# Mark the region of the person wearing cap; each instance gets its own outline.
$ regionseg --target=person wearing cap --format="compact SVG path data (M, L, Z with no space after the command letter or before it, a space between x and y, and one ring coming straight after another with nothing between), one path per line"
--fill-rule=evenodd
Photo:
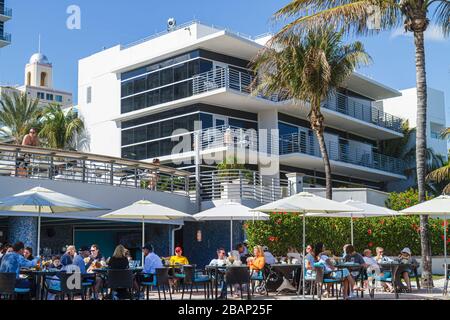
M270 249L266 246L263 246L264 255L265 259L265 263L266 263L270 265L278 263L277 262L276 258L273 255L269 250Z
M402 275L401 275L404 280L406 284L406 289L404 286L402 289L408 292L411 292L411 287L410 274L413 272L412 267L417 268L419 264L415 258L411 256L413 255L410 249L411 248L405 247L401 252L399 256L399 262L403 264L407 264L411 266L403 270Z
M73 258L73 262L72 265L74 265L78 267L80 271L81 274L86 274L87 272L85 260L87 258L89 258L90 254L90 248L87 246L81 246L79 250L79 254L78 254Z
M175 255L170 257L170 258L169 262L171 266L178 265L189 265L189 263L188 259L184 256L182 255L183 251L181 247L176 247L175 250Z
M154 269L159 268L163 268L162 262L160 257L156 254L154 253L154 249L152 245L148 243L146 244L145 244L143 248L144 256L144 270L143 270L145 274L155 274L156 270Z

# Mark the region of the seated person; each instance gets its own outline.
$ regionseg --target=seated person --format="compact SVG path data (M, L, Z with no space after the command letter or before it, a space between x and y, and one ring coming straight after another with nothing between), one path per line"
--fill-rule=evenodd
M30 268L35 267L40 258L36 258L31 261L27 260L23 255L25 247L23 242L16 242L12 247L12 251L5 254L2 259L0 267L0 272L5 273L16 273L16 288L30 288L31 284L29 280L20 278L20 268Z
M67 247L66 251L61 258L61 263L63 266L64 267L72 264L73 262L73 258L74 258L76 253L76 249L74 245L71 245Z
M394 261L390 258L386 256L385 256L384 252L384 248L380 247L377 247L376 250L377 255L376 255L375 259L378 264L387 263Z
M126 256L126 248L122 245L118 245L115 249L113 256L109 259L108 263L108 267L111 269L118 270L125 270L129 268L129 264L128 260ZM125 289L116 289L115 292L117 293L116 298L121 299L125 298L127 294L127 290Z
M265 260L266 263L270 265L278 263L276 259L271 252L270 252L268 247L266 246L263 247L263 248Z
M257 272L262 271L264 267L266 262L264 252L262 247L260 246L255 246L254 251L254 257L249 257L247 260L247 264L251 271L253 272Z
M382 282L383 289L387 292L393 292L394 290L390 283L385 282L387 279L391 278L392 275L390 271L384 271L380 273L380 278L379 278ZM374 257L375 261L379 264L385 263L389 263L393 261L392 259L384 255L384 248L380 247L377 247L376 250L377 255Z
M23 255L24 255L25 259L26 259L30 261L34 260L33 253L33 249L30 247L25 247Z
M401 252L398 259L400 263L404 264L408 264L411 265L411 268L409 267L403 271L401 277L405 280L406 284L406 288L402 288L407 290L407 292L411 292L411 286L410 275L413 271L412 268L415 267L417 268L419 264L416 259L412 256L411 250L407 247L401 251Z
M53 256L52 258L52 262L49 267L50 269L54 269L61 270L62 266L63 267L61 263L61 259L60 256Z
M182 255L183 251L181 247L176 247L175 250L175 255L170 257L170 258L169 262L171 266L181 265L179 266L185 265L189 265L189 263L188 259L184 256Z
M372 277L380 274L380 268L374 257L372 255L372 251L369 249L365 249L363 253L363 257L365 264L367 267L367 276L371 278ZM364 280L364 287L367 288L368 286L368 280Z
M329 276L330 278L343 281L343 293L344 299L354 298L353 288L355 282L348 269L337 270L337 269L334 265L333 261L330 257L332 253L329 251L324 251L318 255L318 263L322 265L324 269L324 274ZM329 287L327 287L327 291L329 295Z
M316 256L314 252L313 246L310 244L306 246L306 254L307 252L304 262L304 267L306 272L305 274L305 278L308 279L314 279L316 275L315 270L314 264L316 261Z
M227 265L226 253L224 248L219 248L217 251L217 258L211 260L209 266L217 266L222 267Z
M248 253L246 248L244 244L240 243L236 245L236 250L239 254L239 257L242 263L245 264L247 260L247 259L250 255Z
M144 256L144 268L143 272L148 275L154 275L156 271L154 270L157 268L163 268L163 265L161 259L154 251L153 244L152 246L150 243L146 243L143 248Z

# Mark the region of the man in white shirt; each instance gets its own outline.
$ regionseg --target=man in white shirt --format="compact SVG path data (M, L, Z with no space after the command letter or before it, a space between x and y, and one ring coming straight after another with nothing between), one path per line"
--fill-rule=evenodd
M221 267L226 265L227 262L226 257L226 253L224 248L221 248L217 250L217 258L212 260L211 261L209 265L212 266L217 266Z

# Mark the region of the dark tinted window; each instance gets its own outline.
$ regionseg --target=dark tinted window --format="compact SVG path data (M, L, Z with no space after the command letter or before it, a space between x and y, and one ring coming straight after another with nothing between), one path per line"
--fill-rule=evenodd
M147 80L147 85L148 89L151 89L156 88L160 86L160 75L159 71L152 73L148 75Z
M172 83L174 79L173 76L173 68L168 68L160 71L161 77L161 86L166 85Z

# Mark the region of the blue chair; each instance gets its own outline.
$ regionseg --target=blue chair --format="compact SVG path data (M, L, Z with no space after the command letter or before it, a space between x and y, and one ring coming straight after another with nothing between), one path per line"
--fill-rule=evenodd
M338 291L338 284L342 284L343 280L343 270L338 270L334 271L337 273L341 273L341 276L337 278L336 277L332 277L323 270L325 270L325 266L321 263L315 263L314 265L316 274L316 278L315 282L318 296L320 301L322 297L322 288L324 284L329 285L331 284L334 292L334 288L336 288L336 299L339 299L340 291L339 289Z
M0 298L3 296L12 299L20 295L26 295L30 296L31 292L31 288L16 288L16 273L0 273Z
M145 273L143 272L139 274L139 287L140 285L139 292L141 292L144 287L146 291L146 299L149 300L149 297L150 289L154 289L152 288L157 285L157 279L155 274L149 273Z
M72 273L60 272L57 276L53 275L44 277L44 281L45 299L48 300L48 295L49 293L53 294L57 296L63 301L66 295L70 301L73 299L75 295L80 295L82 300L85 300L85 295L88 288L93 286L96 282L86 281L86 277L84 277L80 272L78 275L81 281L81 288L74 288L68 287L69 277L76 275L78 273Z
M197 272L196 271L194 266L183 266L183 274L178 276L178 277L182 279L182 300L184 299L184 295L186 286L190 286L190 299L192 299L192 295L194 284L198 290L198 285L203 285L204 289L204 295L205 299L209 298L212 291L212 282L210 277L201 273Z

